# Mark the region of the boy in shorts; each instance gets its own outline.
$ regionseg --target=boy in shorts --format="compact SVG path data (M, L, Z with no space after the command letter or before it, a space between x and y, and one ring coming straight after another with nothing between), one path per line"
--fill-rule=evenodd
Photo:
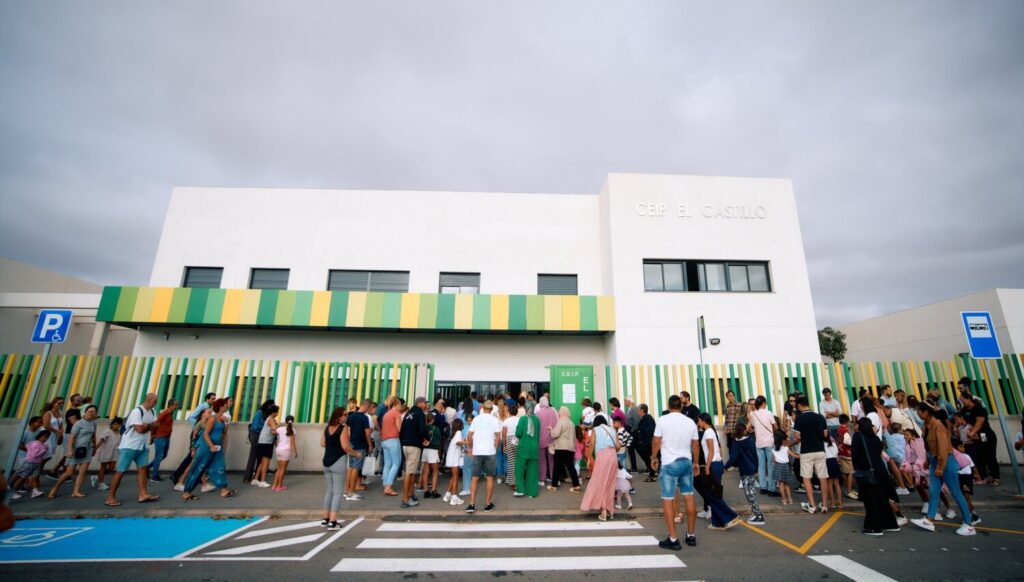
M853 476L854 470L852 460L852 440L853 430L850 425L850 418L846 413L839 415L840 425L837 435L838 460L841 476L846 485L847 497L854 500L858 499L858 494L853 487Z

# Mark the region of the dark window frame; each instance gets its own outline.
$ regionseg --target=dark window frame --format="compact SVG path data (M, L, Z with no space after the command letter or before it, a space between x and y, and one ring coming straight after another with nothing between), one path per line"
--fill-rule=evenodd
M403 270L379 270L357 269L329 269L326 285L327 291L349 291L380 292L409 293L409 279L411 272ZM331 283L333 273L358 273L367 274L366 289L332 289ZM373 274L393 274L406 275L405 286L403 291L373 289Z
M537 295L579 296L579 287L578 274L562 273L538 273L537 278ZM572 278L574 283L574 293L542 293L541 286L541 277L555 277Z
M480 293L482 277L480 272L439 272L438 283L438 294L472 294L479 295ZM453 293L449 291L444 291L445 288L457 287L454 285L443 285L443 279L446 275L451 276L475 276L476 280L475 293L465 293L460 289L464 288L473 287L470 285L458 285L460 291L456 293Z
M182 288L221 288L223 281L224 267L221 267L186 265L183 270L181 285ZM188 284L189 280L189 272L194 269L219 270L220 272L220 277L215 287L196 287Z
M690 259L642 259L642 272L643 288L645 293L774 293L774 288L770 261L709 259L698 260ZM706 266L710 264L723 266L725 281L725 289L701 289L702 280L701 271L706 272ZM678 264L682 265L684 290L665 290L664 264ZM744 266L747 278L747 290L733 290L731 268ZM661 269L661 289L648 289L646 265L658 265ZM750 267L763 267L765 277L766 289L753 289L751 285ZM691 280L691 271L696 274L696 281Z
M248 289L264 289L283 290L287 290L290 283L290 268L260 268L254 267L250 269L250 273L248 285ZM253 285L255 277L257 271L270 271L283 272L287 273L285 281L285 285L283 288L277 287L254 287Z

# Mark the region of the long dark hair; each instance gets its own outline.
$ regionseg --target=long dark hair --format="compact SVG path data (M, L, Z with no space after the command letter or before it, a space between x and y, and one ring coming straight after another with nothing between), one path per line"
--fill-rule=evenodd
M468 417L470 415L474 412L473 399L468 397L462 402L462 408L464 416Z
M264 417L268 416L270 413L268 409L276 403L273 399L269 399L261 404L260 409Z
M65 400L62 396L57 396L48 403L45 406L42 410L41 415L45 415L45 413L52 410L55 404L59 401L63 401Z
M294 416L288 415L286 418L286 435L290 437L294 436L294 430L293 426L294 422Z
M340 425L342 417L347 414L347 410L343 407L337 407L332 411L328 424L331 426L336 426Z

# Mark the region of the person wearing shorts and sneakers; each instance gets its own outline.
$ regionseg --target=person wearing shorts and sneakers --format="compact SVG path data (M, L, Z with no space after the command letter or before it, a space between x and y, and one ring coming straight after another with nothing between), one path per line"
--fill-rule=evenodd
M824 442L828 435L827 425L824 416L809 410L809 402L805 396L799 396L797 400L798 414L794 423L794 428L797 433L797 440L800 444L800 472L809 502L801 502L801 507L809 513L828 513L830 497L830 484ZM814 498L814 491L811 480L812 476L817 476L821 483L821 505L816 508Z
M468 444L471 448L473 457L470 499L465 513L474 513L477 488L481 477L486 478L486 503L484 509L486 513L494 510L493 498L494 482L497 469L496 451L499 442L502 425L498 418L492 414L493 410L493 403L488 400L482 406L480 414L474 418L468 432Z
M363 497L357 493L357 489L364 461L367 456L373 452L372 429L367 413L370 409L368 400L364 400L357 410L358 414L349 414L345 428L346 433L345 437L349 440L352 451L348 455L348 467L346 481L346 490L344 496L345 501L360 501Z
M417 397L413 407L407 412L403 418L399 434L399 438L405 460L403 483L403 491L401 507L406 508L418 505L418 500L414 494L414 489L421 459L421 455L425 442L429 442L429 433L425 418L427 403L425 397Z
M853 474L854 472L852 460L852 437L854 432L850 423L850 417L844 413L840 415L840 425L836 442L838 449L838 459L841 477L844 481L846 488L846 496L851 499L858 500L858 493L853 487Z
M696 524L696 509L693 480L700 467L694 461L700 457L700 446L697 426L692 420L681 413L682 401L678 395L672 395L668 401L669 413L657 419L653 442L652 463L654 470L661 469L659 477L663 512L668 531L668 537L659 543L659 547L677 551L681 549L674 520L675 514L673 504L677 490L683 498L687 515L687 526L686 545L696 546L695 530Z
M148 434L156 421L155 406L158 396L154 393L148 393L142 404L131 411L125 421L125 432L121 438L118 450L119 455L115 473L104 505L114 507L122 505L115 495L125 474L133 464L137 467L138 490L138 503L158 501L160 496L150 495L147 490L148 474Z

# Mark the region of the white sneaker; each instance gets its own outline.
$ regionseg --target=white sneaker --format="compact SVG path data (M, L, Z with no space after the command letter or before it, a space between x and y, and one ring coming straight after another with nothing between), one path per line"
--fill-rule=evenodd
M513 497L523 497L524 495L525 494L517 491L513 493Z
M90 476L90 483L93 488L96 488L98 483L98 477L94 475L95 476Z
M501 477L497 478L497 484L501 485L503 481Z
M910 522L909 521L906 517L897 517L896 519L897 525L901 527L906 525Z
M17 500L22 498L22 495L16 492L15 492L13 493L12 494L12 499Z
M916 519L910 520L911 523L920 528L929 531L934 532L935 528L934 524L926 518L920 518Z
M947 509L947 510L945 515L947 519L954 519L956 516L956 512L951 508Z
M925 515L928 515L929 503L924 503L922 506L921 513Z
M696 516L699 518L704 519L710 519L711 516L709 511L706 511L702 510L697 512ZM616 506L617 510L622 508L620 506Z
M41 496L45 494L41 491L37 489L33 489L31 494L31 498L36 498Z
M453 497L453 500L457 501L456 505L461 505L465 503L465 500L461 498L457 497Z
M457 496L452 496L448 501L451 506L456 506L462 503L462 499Z
M901 487L896 489L897 494L901 496L905 496L910 495L910 491L906 488Z
M201 492L205 493L212 492L216 490L215 486L211 484L206 484L201 487Z
M265 481L261 481L257 483L258 487L263 488L267 488L271 487L271 485Z
M460 491L458 495L461 496L466 496L470 495L470 491L468 490L462 490L464 491Z
M743 489L743 485L741 481L738 485L739 490L740 489Z
M622 509L622 507L621 503L617 503L614 505L615 509Z
M943 518L941 512L936 512L936 514L932 517L932 521L939 522L943 521Z
M446 492L443 497L443 501L445 502L449 502L450 501L452 497L451 493L446 491Z
M109 490L110 486L105 483L100 483L96 486L98 490L103 491ZM183 485L181 490L180 488L179 491L183 491Z
M976 531L974 527L967 524L963 524L957 529L955 533L962 536L971 536L976 535Z

